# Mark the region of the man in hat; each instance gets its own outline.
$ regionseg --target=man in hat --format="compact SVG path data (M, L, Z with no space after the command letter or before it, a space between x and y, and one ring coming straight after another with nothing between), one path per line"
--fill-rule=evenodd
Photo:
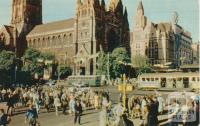
M82 106L80 100L77 100L76 98L75 103L75 108L74 106L75 110L74 124L76 124L77 123L77 119L78 121L79 126L81 123L80 124L82 111Z

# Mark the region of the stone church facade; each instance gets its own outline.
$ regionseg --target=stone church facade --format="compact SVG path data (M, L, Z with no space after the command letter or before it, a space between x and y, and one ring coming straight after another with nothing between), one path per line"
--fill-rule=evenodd
M137 56L146 56L149 60L150 64L157 66L165 66L169 64L173 64L177 67L184 64L183 63L182 58L186 59L185 60L184 63L188 64L192 61L191 57L192 52L191 47L192 41L191 34L185 30L175 22L174 21L170 22L152 23L144 14L144 10L143 5L141 0L137 8L135 19L134 18L135 23L133 28L133 32L131 34L131 55L132 59Z
M9 25L3 25L1 29L0 30L0 43L4 48L8 50L15 51L19 57L23 55L24 52L27 47L26 36L35 26L41 24L42 22L42 1L40 0L12 0L12 16L11 21Z
M108 9L104 0L77 0L76 7L76 13L74 18L70 19L42 24L42 0L13 0L12 22L8 27L4 25L0 32L0 42L4 43L10 50L14 50L18 52L20 57L28 46L29 47L34 48L43 52L47 52L55 55L56 59L59 63L66 64L73 68L74 75L92 75L96 74L96 64L98 56L98 53L101 49L105 52L111 52L117 47L125 47L130 53L130 39L128 17L127 11L123 4L121 0L110 0L110 4Z

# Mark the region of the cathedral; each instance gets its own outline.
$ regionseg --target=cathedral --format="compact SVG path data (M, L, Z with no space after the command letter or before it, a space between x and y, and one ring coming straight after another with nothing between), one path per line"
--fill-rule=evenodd
M107 6L104 0L76 0L76 13L74 18L43 24L42 21L42 0L13 0L12 7L12 17L10 25L4 25L0 30L0 44L3 44L7 50L16 51L18 57L22 56L26 48L34 48L42 52L46 52L55 55L57 61L62 64L66 64L70 66L73 70L73 75L96 75L97 61L99 51L112 52L115 48L120 47L125 47L130 54L130 34L128 18L128 14L126 9L123 5L122 0L110 0L109 6Z

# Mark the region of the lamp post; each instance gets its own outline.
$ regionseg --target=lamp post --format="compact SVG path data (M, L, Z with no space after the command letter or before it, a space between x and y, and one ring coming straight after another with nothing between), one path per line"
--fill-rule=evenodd
M107 68L107 72L108 82L110 85L110 59L109 61L110 55L108 51L108 57Z
M124 111L126 111L126 98L127 100L126 96L128 89L127 90L126 76L125 71L123 75L122 73L122 86L121 84L122 88L121 86L123 94L123 99ZM121 61L117 62L124 65L124 67L127 66L132 66L132 64L126 63Z
M126 112L126 92L127 94L126 85L126 75L124 73L122 77L123 81L123 88L122 86L123 90L123 101L124 109Z
M18 69L16 65L15 68L15 84L17 80L17 69Z
M60 81L60 62L58 62L58 81Z

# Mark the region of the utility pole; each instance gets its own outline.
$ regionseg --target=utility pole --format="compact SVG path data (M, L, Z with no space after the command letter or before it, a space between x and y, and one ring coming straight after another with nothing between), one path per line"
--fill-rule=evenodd
M60 62L58 62L58 81L60 81Z
M16 83L17 79L17 65L16 61L17 55L17 50L15 46L15 60L14 58L15 62L15 69L14 67L15 73L15 87L16 85L17 81Z
M123 81L123 102L125 112L126 110L126 93L127 91L126 86L127 88L126 81L126 75L124 74L122 75Z

